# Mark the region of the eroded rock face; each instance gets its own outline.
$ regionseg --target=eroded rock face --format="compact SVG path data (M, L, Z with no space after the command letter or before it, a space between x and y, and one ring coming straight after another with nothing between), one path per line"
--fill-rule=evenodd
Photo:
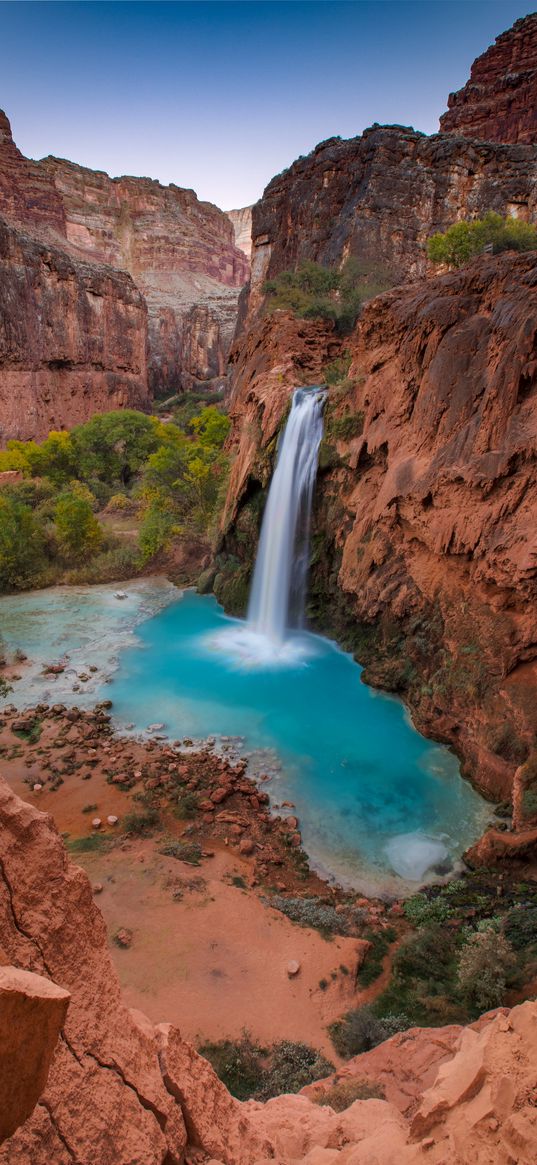
M250 313L258 307L264 280L307 259L334 266L350 254L390 270L398 280L423 275L427 267L425 244L431 233L444 230L459 218L478 216L491 209L503 214L515 211L520 217L534 219L537 213L537 148L468 142L446 134L429 137L401 126L373 126L361 136L347 140L329 139L270 182L253 211L252 291Z
M0 1031L2 1035L0 1046L0 1143L10 1137L32 1112L44 1088L60 1032L65 1020L70 997L68 992L60 988L49 979L11 966L0 966Z
M146 355L147 313L144 300L128 274L100 264L81 262L52 242L39 241L0 218L0 446L11 438L44 438L49 431L87 420L93 413L123 407L149 408Z
M232 223L234 228L235 245L245 253L248 259L250 259L252 246L251 238L252 228L252 214L253 206L249 206L244 208L231 210L226 213Z
M233 227L226 215L210 203L200 202L193 191L172 185L165 187L152 179L127 177L116 179L60 159L46 158L40 164L52 183L64 209L68 241L99 261L129 271L147 301L149 316L149 387L154 394L170 393L223 376L235 324L239 291L248 278L249 265L242 250L235 247ZM200 310L202 316L193 315L193 308Z
M508 1012L492 1013L467 1029L412 1030L348 1064L341 1073L377 1081L386 1087L388 1100L357 1101L342 1114L315 1104L305 1095L280 1097L265 1104L234 1101L207 1063L167 1024L154 1028L143 1015L129 1011L122 1004L117 978L107 950L105 928L85 873L71 864L51 819L23 802L0 779L0 922L4 955L17 966L60 984L72 997L46 1087L33 1113L0 1149L0 1163L12 1165L181 1165L186 1160L210 1160L228 1165L307 1162L311 1165L402 1165L433 1161L433 1165L479 1163L533 1165L537 1146L535 1067L537 1052L537 1005L529 1002ZM51 983L46 994L59 994Z
M315 535L319 548L310 581L311 608L321 628L334 632L366 664L368 681L406 695L419 728L454 745L480 788L499 800L510 796L515 771L533 748L537 723L536 599L537 567L533 517L537 503L535 444L537 433L537 259L532 255L482 259L459 272L394 290L370 302L347 346L352 359L347 381L330 395L316 497ZM256 491L269 480L274 436L287 408L290 387L312 381L297 363L285 365L282 354L299 341L312 370L332 359L337 341L326 325L295 321L281 315L260 321L235 352L235 391L231 402L236 454L227 506L224 544L234 559L254 554L256 527L251 514ZM250 538L237 537L251 522Z
M6 403L2 442L10 437L43 438L51 427L69 427L101 409L128 406L146 409L154 395L166 396L191 388L221 387L236 321L239 291L248 278L249 264L244 252L235 246L233 226L228 217L212 204L199 201L193 191L143 178L115 178L51 157L37 163L24 158L14 143L7 116L0 111L0 215L11 227L49 248L50 271L29 254L30 242L20 239L18 248L2 245L2 335L0 339L0 400ZM44 329L36 286L44 285L47 322ZM67 332L76 337L77 357L63 352ZM70 269L71 289L66 296L65 272ZM106 295L94 288L103 284L108 269ZM35 277L36 262L41 264L41 276Z
M496 38L495 44L473 62L469 81L462 89L448 96L448 110L440 119L441 132L496 142L537 143L537 12L519 20L508 30Z

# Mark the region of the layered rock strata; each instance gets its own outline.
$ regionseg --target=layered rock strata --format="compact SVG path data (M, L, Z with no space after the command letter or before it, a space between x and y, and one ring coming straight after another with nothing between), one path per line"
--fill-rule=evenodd
M0 351L0 394L8 409L2 437L44 437L49 424L65 428L101 409L128 406L146 408L154 395L166 396L190 388L221 387L226 371L228 351L235 328L239 292L248 277L249 265L244 252L235 246L233 225L225 214L211 204L199 201L193 191L143 178L115 178L52 157L36 163L25 158L15 146L6 114L0 112L0 215L14 231L24 232L18 247L2 248L4 351ZM49 248L51 273L46 294L46 333L35 294L35 259L25 268L30 239ZM63 354L66 331L80 338L82 326L87 328L85 359ZM14 395L12 336L17 337L16 368L24 383L22 400ZM99 292L97 298L108 305L103 317L89 284L102 284L108 270L106 296ZM71 269L71 291L67 298L61 270ZM59 294L55 304L52 289L58 283ZM97 309L88 314L88 303ZM63 376L49 376L51 369Z
M533 220L537 217L537 147L529 145L499 145L464 140L445 134L430 137L401 126L373 126L360 137L344 140L334 138L320 144L310 155L295 162L288 170L273 179L253 209L250 314L260 305L264 280L309 259L332 267L351 255L391 274L394 282L423 275L427 271L426 242L432 233L444 230L458 219L478 217L489 210Z
M228 350L234 331L239 291L248 278L249 266L244 253L235 246L233 226L226 215L210 203L199 201L193 191L172 185L165 187L149 178L115 178L59 159L46 157L39 165L45 170L59 196L65 213L67 239L101 262L129 271L147 301L149 318L149 387L154 394L170 393L224 376Z
M94 412L130 406L144 409L149 407L146 352L147 316L145 301L128 274L100 264L81 262L52 242L40 241L0 219L0 446L12 438L44 438L49 431L87 420Z
M376 1080L386 1088L389 1100L357 1101L341 1114L315 1104L307 1096L284 1096L264 1104L234 1101L209 1066L168 1024L154 1028L144 1016L125 1009L106 944L105 928L84 872L71 864L50 818L21 801L0 781L0 917L4 950L14 965L57 982L72 996L46 1086L33 1113L0 1149L0 1162L11 1165L173 1165L208 1160L228 1165L305 1162L315 1165L413 1165L420 1163L467 1165L468 1161L531 1165L536 1157L537 1127L534 1066L537 1053L537 1006L529 1002L507 1013L492 1013L467 1029L449 1028L435 1033L414 1029L349 1064L344 1073Z
M231 210L226 213L232 223L234 228L235 245L244 252L248 259L251 259L252 241L251 243L252 225L252 214L253 206L249 206L244 208Z
M508 30L496 38L495 44L473 62L469 80L463 88L448 97L448 110L440 119L440 130L444 133L452 133L465 137L497 142L524 143L537 143L537 12L519 20Z
M502 800L512 796L514 774L522 764L531 791L537 724L537 553L533 518L537 505L537 259L534 254L481 259L461 271L394 290L369 302L350 340L338 342L352 358L348 376L330 391L316 502L310 613L324 630L332 631L365 662L368 681L404 694L420 729L455 746L471 778L490 796ZM259 321L235 352L232 447L235 453L215 590L230 606L246 590L265 486L269 478L277 433L286 413L291 387L323 378L322 366L333 360L338 341L328 325L296 321L280 313Z

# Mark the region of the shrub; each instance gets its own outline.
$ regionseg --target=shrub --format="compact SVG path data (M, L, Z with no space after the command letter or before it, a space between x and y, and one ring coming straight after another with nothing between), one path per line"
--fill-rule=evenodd
M283 1093L296 1093L306 1085L333 1072L334 1067L321 1053L305 1044L288 1041L280 1041L267 1048L256 1043L246 1031L239 1041L225 1040L204 1043L197 1050L208 1059L216 1072L233 1096L240 1100L254 1099L264 1101Z
M352 361L351 353L345 352L342 356L327 364L324 369L324 379L329 386L335 386L345 381L347 377Z
M415 895L404 903L404 914L414 927L428 926L432 923L441 923L447 920L452 912L449 903L444 897L429 898L424 894L420 893Z
M376 980L382 972L384 958L388 952L390 945L396 939L396 932L390 927L383 931L366 930L363 936L372 944L366 954L364 962L358 972L357 979L361 986L368 986Z
M443 234L439 232L430 238L427 245L428 258L433 262L445 264L451 267L459 267L484 250L485 246L491 246L494 254L506 250L527 251L537 249L537 226L521 220L509 217L503 217L493 212L488 212L483 218L471 221L465 220L454 224Z
M363 411L358 411L354 413L349 412L340 417L332 418L329 424L328 433L336 439L343 440L350 440L361 435L363 431L364 423L364 415Z
M191 865L199 866L201 861L202 852L201 847L197 842L184 842L174 839L167 839L159 848L158 852L164 856L171 857Z
M267 307L269 311L284 309L291 310L298 318L322 318L334 321L339 332L345 333L351 330L359 315L363 303L393 285L393 279L385 269L359 261L351 256L339 270L308 261L301 264L294 270L285 270L264 284L264 292L267 297ZM329 373L339 376L339 369Z
M263 899L264 903L280 911L292 921L301 926L319 930L323 935L346 934L348 929L345 917L337 913L334 907L325 903L320 898L287 898L276 895L269 899Z
M472 1008L479 1013L501 1005L506 990L507 978L514 965L513 951L505 937L492 928L472 934L463 949L459 962L458 975L458 982L462 994Z
M148 808L144 812L127 814L123 820L124 832L133 836L150 836L160 824L160 815L156 809Z
M284 1040L274 1044L270 1052L269 1061L260 1090L258 1091L257 1098L263 1101L279 1095L298 1092L309 1083L329 1075L334 1069L334 1065L315 1049L303 1043Z
M126 545L121 545L99 553L89 562L68 571L65 576L65 581L70 585L102 583L123 580L131 578L139 572L142 565L140 553L136 546Z
M367 1005L349 1011L341 1018L329 1026L329 1033L335 1048L339 1055L347 1059L370 1050L388 1038L387 1030L383 1023Z
M329 1106L336 1112L342 1112L357 1100L378 1099L385 1099L385 1090L382 1084L359 1078L351 1078L339 1081L328 1087L317 1090L310 1096L311 1101L320 1106Z
M527 946L537 943L537 906L529 907L518 906L507 913L504 922L504 933L507 940L515 950L520 950Z

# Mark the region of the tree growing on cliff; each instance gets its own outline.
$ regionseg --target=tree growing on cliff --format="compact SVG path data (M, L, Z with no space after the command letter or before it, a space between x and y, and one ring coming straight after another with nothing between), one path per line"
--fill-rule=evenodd
M500 1006L504 999L508 977L514 966L514 957L512 948L506 938L491 925L484 930L471 934L461 954L458 971L458 981L461 993L473 1009L478 1013Z
M436 233L428 240L427 247L428 258L433 262L458 269L475 256L484 253L485 247L491 247L494 254L507 250L524 251L537 250L537 226L512 217L505 217L490 211L483 218L471 221L465 220L454 224L444 233Z

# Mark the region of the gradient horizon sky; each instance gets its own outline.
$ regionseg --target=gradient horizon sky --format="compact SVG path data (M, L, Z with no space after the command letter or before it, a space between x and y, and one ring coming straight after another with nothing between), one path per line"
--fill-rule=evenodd
M270 178L329 136L352 137L374 122L408 124L427 133L435 132L449 92L465 84L473 59L518 18L534 10L532 4L507 0L281 0L200 0L196 3L154 0L65 2L3 0L0 10L0 105L11 120L14 139L24 154L37 159L50 153L108 173L143 175L195 189L198 195L228 210L257 201Z

